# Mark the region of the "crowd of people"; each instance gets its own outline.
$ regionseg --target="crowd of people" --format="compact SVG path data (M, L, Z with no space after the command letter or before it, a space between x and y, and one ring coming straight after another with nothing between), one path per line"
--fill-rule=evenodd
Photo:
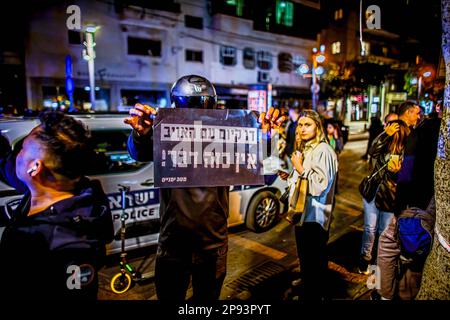
M78 160L91 157L89 131L78 120L59 112L46 112L41 117L41 123L12 151L4 137L0 142L0 179L25 194L20 204L14 212L1 217L0 223L6 226L0 245L0 256L8 261L14 261L16 268L35 268L43 277L28 276L27 270L21 270L22 277L8 278L2 283L13 296L24 298L23 294L62 298L96 298L98 289L98 271L104 264L105 246L114 236L108 201L99 182L88 179L88 162ZM414 207L433 215L433 162L436 152L440 119L436 115L421 121L421 110L414 102L405 102L399 108L397 113L386 115L384 127L379 119L373 117L367 151L363 157L372 163L371 178L362 181L364 216L364 230L362 239L359 272L367 274L369 265L377 265L380 270L381 286L374 298L389 299L414 299L419 287L423 260L404 263L400 275L399 267L403 261L397 223L404 212ZM337 192L339 155L345 146L340 126L336 121L322 119L317 112L293 107L285 115L272 108L261 114L260 120L263 131L275 130L280 133L279 155L285 162L289 172L279 171L280 177L288 182L288 216L299 218L288 220L293 224L302 278L294 283L302 286L304 299L327 299L327 246L333 209ZM228 231L227 227L229 191L228 186L160 189L160 214L161 226L155 266L155 282L157 295L160 300L184 301L191 279L194 301L213 301L219 299L226 272L228 245ZM124 121L132 128L128 142L128 152L137 161L153 161L153 116L158 112L150 106L137 104ZM172 87L171 100L176 108L196 108L213 109L217 102L214 86L205 78L193 75L180 78ZM72 265L85 266L90 276L81 283L81 290L70 290L67 285L67 268Z

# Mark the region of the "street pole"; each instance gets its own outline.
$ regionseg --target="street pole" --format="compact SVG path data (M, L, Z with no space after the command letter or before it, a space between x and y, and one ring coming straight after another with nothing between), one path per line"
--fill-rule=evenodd
M83 52L83 57L88 63L89 84L90 90L90 96L91 110L95 110L95 70L94 66L95 52L94 48L95 46L94 35L97 27L88 26L85 33L86 39L85 43L86 48Z
M313 81L311 90L312 92L312 108L313 110L317 110L317 96L316 89L317 83L316 72L317 64L316 57L317 56L313 55L312 74L312 79Z
M420 76L418 80L418 86L417 99L418 103L420 103L420 99L422 83L422 76Z

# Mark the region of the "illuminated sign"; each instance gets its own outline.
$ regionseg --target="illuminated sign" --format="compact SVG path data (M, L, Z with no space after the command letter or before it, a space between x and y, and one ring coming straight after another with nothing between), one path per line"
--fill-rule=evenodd
M267 91L265 90L249 90L248 93L248 109L251 110L261 112L265 112L267 107Z

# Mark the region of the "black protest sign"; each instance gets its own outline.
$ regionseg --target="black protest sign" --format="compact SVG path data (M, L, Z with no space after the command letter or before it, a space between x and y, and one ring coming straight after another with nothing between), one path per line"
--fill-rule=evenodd
M179 187L196 187L246 185L260 185L264 184L262 165L261 131L258 127L257 117L252 111L244 110L216 110L194 109L160 109L155 120L153 140L154 146L154 160L155 186L164 188Z

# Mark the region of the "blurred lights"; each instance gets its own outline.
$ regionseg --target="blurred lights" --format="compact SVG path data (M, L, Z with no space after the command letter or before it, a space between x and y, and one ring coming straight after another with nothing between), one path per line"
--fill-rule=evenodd
M298 69L298 70L301 74L305 74L309 72L309 66L306 64L301 64Z
M410 80L410 84L412 85L416 85L418 82L417 78L413 78Z
M98 26L94 26L90 25L86 27L86 32L93 33L95 33L99 28Z
M315 70L315 73L318 75L322 75L324 72L324 68L322 66L318 66Z
M426 78L431 76L432 74L432 72L431 71L427 71L423 73L423 76Z
M316 56L316 59L317 63L323 63L325 60L325 56L321 54L320 54Z

